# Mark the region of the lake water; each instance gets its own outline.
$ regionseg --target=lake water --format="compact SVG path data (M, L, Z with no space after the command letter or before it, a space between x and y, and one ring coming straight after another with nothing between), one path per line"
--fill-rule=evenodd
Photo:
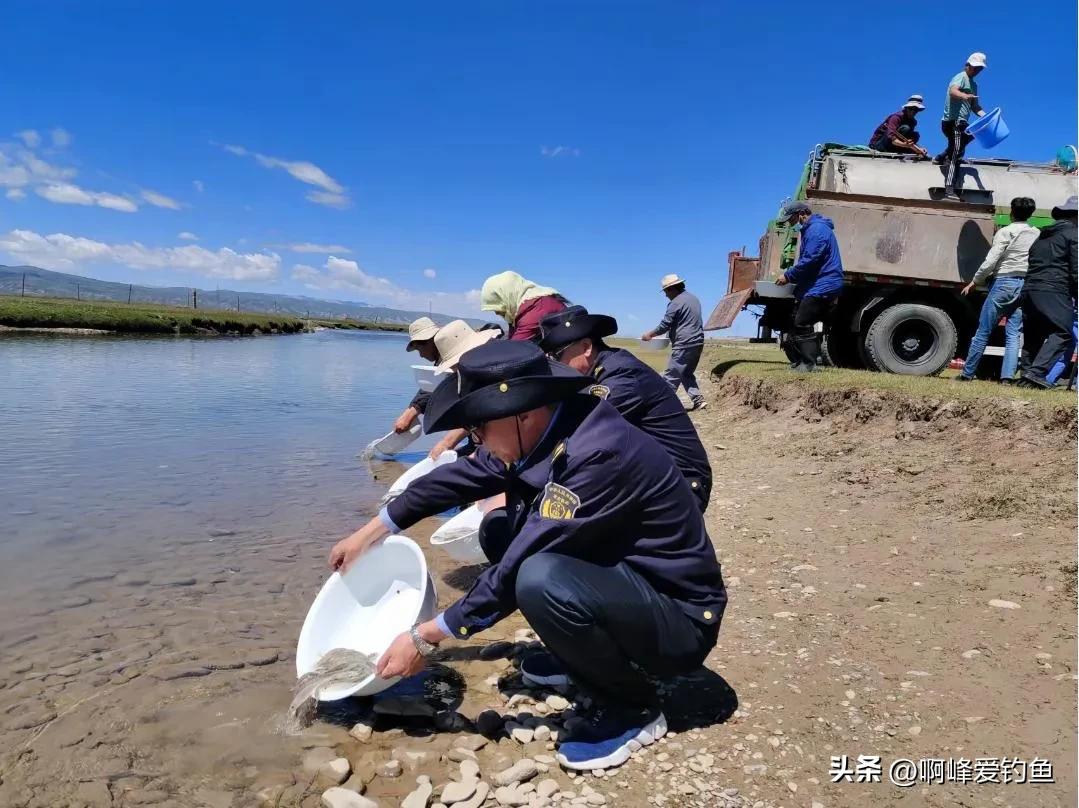
M372 515L385 488L434 442L420 439L402 462L363 461L357 455L370 440L385 433L416 390L403 335L329 331L304 335L235 339L6 336L0 339L0 725L6 742L0 752L0 805L52 806L76 800L79 781L107 779L112 789L173 794L180 804L247 804L259 777L281 775L295 767L302 748L280 730L294 677L294 645L307 608L328 574L325 559L332 544ZM445 585L440 578L440 595L445 603L466 583ZM434 522L429 520L411 533L423 546Z

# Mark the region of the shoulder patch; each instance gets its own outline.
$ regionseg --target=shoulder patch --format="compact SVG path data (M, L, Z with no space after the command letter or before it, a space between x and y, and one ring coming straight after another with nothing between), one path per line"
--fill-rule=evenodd
M589 387L587 392L591 395L595 396L601 399L607 399L610 393L610 388L604 385L597 384Z
M598 379L605 368L601 365L597 364L594 368L592 372L593 377Z
M548 482L544 489L544 493L538 509L541 517L549 519L562 520L572 519L581 503L580 497L568 488L553 482Z

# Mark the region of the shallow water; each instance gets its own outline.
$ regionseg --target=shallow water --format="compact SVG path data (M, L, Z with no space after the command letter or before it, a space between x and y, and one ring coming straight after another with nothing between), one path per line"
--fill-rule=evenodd
M373 514L380 495L433 441L423 438L400 462L364 461L356 456L370 440L384 433L415 391L403 336L323 331L317 334L241 339L78 338L45 336L0 338L0 727L7 747L0 755L0 804L61 805L79 780L106 778L116 787L184 794L199 786L241 792L248 783L235 774L294 767L300 748L280 730L295 678L294 645L306 611L329 571L324 563L331 544Z

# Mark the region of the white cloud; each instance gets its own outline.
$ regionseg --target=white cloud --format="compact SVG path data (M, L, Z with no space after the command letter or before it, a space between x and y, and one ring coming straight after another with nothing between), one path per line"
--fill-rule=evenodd
M68 131L60 127L56 127L50 132L52 143L55 148L66 148L72 142L72 136Z
M6 193L6 198L13 200L20 200L24 199L26 195L24 191L20 188L10 188Z
M141 198L153 206L175 210L179 210L182 206L179 202L163 194L150 190L141 190Z
M318 166L308 161L292 161L251 151L242 146L224 143L221 148L234 155L242 157L250 156L263 167L274 169L283 169L295 179L303 183L314 186L322 190L309 192L305 197L310 201L331 207L343 208L351 204L345 187Z
M541 146L540 151L541 155L548 158L569 157L579 157L581 153L580 149L574 147L562 146L554 146L556 147Z
M133 201L125 197L105 192L88 191L71 183L49 183L35 188L37 194L49 201L60 204L71 204L88 206L95 205L109 209L125 212L135 212L139 208Z
M30 129L17 132L16 136L20 138L29 149L37 148L41 141L40 133L35 130Z
M200 180L193 180L192 183L193 186L197 192L202 193L204 190L204 183Z
M437 271L431 268L423 269L423 276L429 279L433 279L437 277Z
M197 241L199 237L195 234L191 232L187 231L182 231L176 236L180 239L184 240Z
M266 245L272 248L288 250L292 252L300 253L323 254L350 254L352 250L342 245L330 244L323 244L307 242L297 243L274 244Z
M298 264L293 266L291 275L293 279L301 282L310 289L346 291L362 295L366 302L375 302L412 310L425 310L430 306L438 311L475 317L479 312L480 291L475 289L464 292L432 292L416 291L401 287L386 278L374 276L364 271L356 261L330 256L321 270L310 265Z
M213 278L247 281L263 281L275 279L279 274L280 256L271 252L241 254L226 247L212 251L196 245L172 247L148 247L138 242L111 244L61 233L44 236L29 230L13 230L0 236L0 249L19 261L52 269L74 269L85 263L109 263L137 269L178 270Z

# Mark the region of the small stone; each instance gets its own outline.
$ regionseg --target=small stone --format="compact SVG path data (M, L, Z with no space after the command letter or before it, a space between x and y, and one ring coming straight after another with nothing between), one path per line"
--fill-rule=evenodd
M459 769L461 780L465 781L479 778L480 768L477 761L472 760L461 761Z
M434 726L438 731L450 733L465 732L471 730L471 722L458 712L450 710L446 710L437 713L434 717Z
M384 762L376 767L376 772L380 777L389 778L395 778L400 776L403 772L403 767L400 761L395 759L391 759Z
M516 763L512 766L496 774L493 779L497 786L506 786L514 783L523 782L532 779L537 775L538 771L535 761L529 758L524 758Z
M433 793L433 787L429 778L425 776L422 776L417 779L418 787L405 797L401 804L401 808L427 808L429 802Z
M517 726L512 729L510 733L512 738L523 745L531 742L534 738L534 730L525 727Z
M390 751L394 759L399 761L411 771L414 771L425 763L426 763L430 755L428 751L405 747L395 747Z
M536 789L536 793L543 798L549 798L561 789L557 781L551 778L547 778L538 783Z
M921 734L922 729L919 725L915 725L908 728L907 731L911 736L917 736Z
M989 607L1004 609L1021 609L1020 605L1010 601L998 599L993 599L988 602Z
M479 783L476 779L470 779L459 782L452 782L448 783L443 787L440 800L448 805L453 805L468 799L476 793Z
M344 758L338 757L324 764L319 768L318 773L319 777L328 782L338 785L344 782L348 777L351 772L351 766L348 760Z
M478 715L475 723L479 733L489 738L499 734L502 731L504 720L501 714L493 710L485 710Z
M487 799L490 792L490 787L488 783L484 782L479 782L476 787L476 792L469 798L461 802L454 804L452 808L479 808Z
M1045 662L1052 659L1052 654L1042 652L1035 654L1035 659L1040 662Z
M111 808L112 802L111 794L105 781L81 782L76 790L76 796L77 800L91 808Z
M790 618L796 615L794 612L786 611L781 611L773 614L773 618L780 619Z
M500 806L506 806L510 808L527 805L529 801L527 794L523 794L517 788L509 786L504 786L495 789L495 799Z
M456 746L473 751L478 751L488 744L488 739L482 735L466 735L456 740Z
M972 659L977 656L981 655L981 651L976 649L971 649L962 653L961 657L968 660Z
M788 789L792 794L797 792L798 788L798 784L792 781L788 781L786 785Z
M365 743L371 739L373 732L373 727L369 724L362 722L357 722L349 731L349 735L361 743Z
M781 742L779 738L774 736L771 736L767 739L769 744L774 748L778 748L780 746Z
M339 787L332 787L323 792L321 799L321 808L378 808L378 803L353 791Z
M312 749L304 756L302 764L303 771L307 774L312 775L318 774L320 769L326 764L339 757L333 749L326 747L317 747Z
M458 747L454 747L447 752L445 756L448 760L459 763L468 760L476 761L477 757L476 753L469 750Z
M533 732L533 738L537 741L545 741L550 740L552 732L550 726L543 724L537 726Z
M597 806L604 806L607 802L607 798L601 793L593 791L585 796L586 802L588 805Z
M592 776L597 777L603 777L605 773L605 769L598 768L591 770Z
M569 709L571 703L564 697L557 694L548 695L545 701L546 705L553 710L558 711L563 711Z

